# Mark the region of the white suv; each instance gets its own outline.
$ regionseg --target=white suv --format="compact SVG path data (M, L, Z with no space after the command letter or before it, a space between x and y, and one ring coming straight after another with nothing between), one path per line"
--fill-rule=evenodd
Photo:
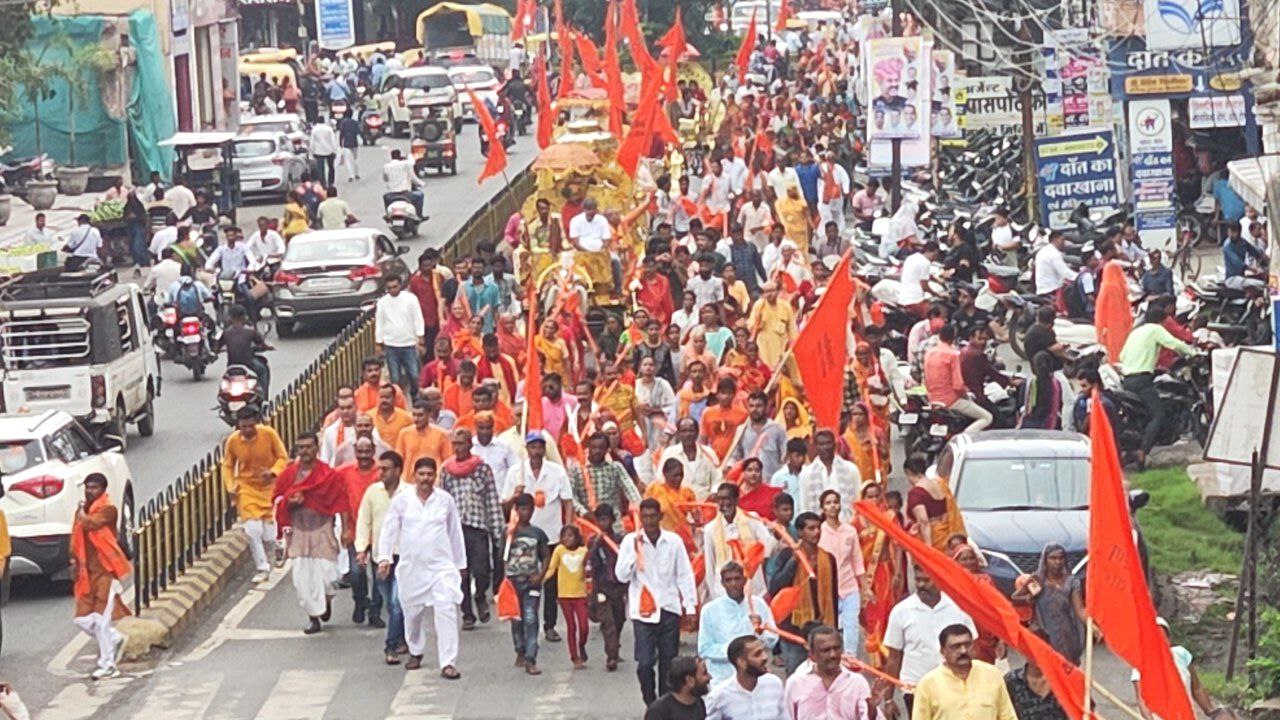
M50 411L39 415L0 415L0 507L7 519L12 542L11 571L13 575L44 575L59 579L66 576L69 558L69 541L77 506L83 500L83 480L91 473L102 473L108 480L108 493L119 514L119 534L121 545L131 556L135 515L134 497L128 465L117 447L100 445L68 412Z

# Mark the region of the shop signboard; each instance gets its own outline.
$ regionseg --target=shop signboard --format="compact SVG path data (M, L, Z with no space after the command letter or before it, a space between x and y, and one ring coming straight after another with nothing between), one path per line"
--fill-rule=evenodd
M1143 5L1147 48L1155 50L1177 50L1191 48L1220 47L1235 45L1241 42L1240 0L1144 0Z
M1176 190L1172 154L1173 144L1171 106L1169 100L1133 100L1128 103L1128 140L1132 160L1130 164L1136 229L1144 247L1170 249L1175 238L1176 216L1175 194Z
M1219 94L1223 92L1241 92L1248 95L1248 89L1241 90L1238 73L1249 64L1252 47L1252 34L1245 24L1239 44L1218 48L1197 46L1183 49L1149 49L1141 37L1127 37L1113 41L1108 52L1106 65L1110 67L1112 96L1119 100L1137 96L1148 98L1181 98Z
M959 128L966 130L1001 128L1020 126L1022 121L1021 99L1010 77L985 76L957 79L956 83L961 89L956 96L958 108L962 106L962 112L958 120ZM1042 134L1047 110L1044 94L1034 93L1033 98L1033 116L1037 124L1037 134Z
M1059 229L1071 227L1068 218L1079 205L1084 204L1091 210L1117 208L1120 203L1120 196L1114 138L1111 130L1091 130L1080 133L1035 139L1034 144L1041 219L1051 228Z
M1244 126L1246 119L1246 104L1243 94L1203 97L1188 98L1188 110L1189 124L1192 129L1227 128Z
M350 47L355 44L353 11L352 0L316 0L316 18L317 38L320 48L328 50L338 50Z

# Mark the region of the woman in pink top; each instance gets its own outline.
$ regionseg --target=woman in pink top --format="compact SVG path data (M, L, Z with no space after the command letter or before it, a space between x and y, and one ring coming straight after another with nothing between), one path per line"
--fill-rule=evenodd
M860 626L859 617L863 592L866 582L865 567L857 530L852 524L840 520L842 501L840 494L834 490L826 490L820 497L820 505L823 517L819 547L829 553L836 559L839 605L838 610L839 624L845 648L855 649L860 647Z

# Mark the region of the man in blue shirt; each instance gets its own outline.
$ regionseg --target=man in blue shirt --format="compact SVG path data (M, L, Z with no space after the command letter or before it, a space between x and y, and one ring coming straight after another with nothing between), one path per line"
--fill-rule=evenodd
M758 634L766 648L772 648L778 642L778 636L765 628L776 627L769 606L761 596L746 597L745 588L747 583L743 566L736 561L729 561L721 568L720 579L726 594L705 604L701 610L698 635L698 655L706 661L713 685L734 675L734 667L728 660L728 646L736 637Z
M1241 285L1247 269L1247 260L1251 257L1260 263L1265 263L1267 259L1266 255L1241 236L1241 227L1239 221L1232 221L1227 224L1227 231L1228 235L1223 244L1224 284L1237 287Z
M484 334L495 333L496 317L500 311L500 294L497 286L487 280L485 276L486 267L482 259L476 257L471 260L471 282L464 286L466 296L472 315L481 315L484 321L483 330Z
M1224 221L1229 222L1237 222L1245 215L1245 204L1241 197L1231 188L1228 178L1225 174L1213 182L1213 194Z
M815 211L818 203L818 185L821 171L816 161L811 153L806 153L795 169L803 196L811 211Z

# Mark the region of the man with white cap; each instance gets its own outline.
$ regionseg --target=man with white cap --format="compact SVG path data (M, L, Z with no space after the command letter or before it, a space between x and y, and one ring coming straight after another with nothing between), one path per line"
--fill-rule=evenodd
M548 552L553 553L564 525L572 523L574 516L572 485L563 466L545 460L547 441L543 434L535 431L527 434L525 438L527 458L508 470L500 492L505 511L509 513L516 498L526 492L534 497L535 507L531 520L532 525L542 530L550 541ZM544 585L543 602L543 616L546 639L550 642L557 642L561 639L555 629L558 617L556 580L553 575Z

